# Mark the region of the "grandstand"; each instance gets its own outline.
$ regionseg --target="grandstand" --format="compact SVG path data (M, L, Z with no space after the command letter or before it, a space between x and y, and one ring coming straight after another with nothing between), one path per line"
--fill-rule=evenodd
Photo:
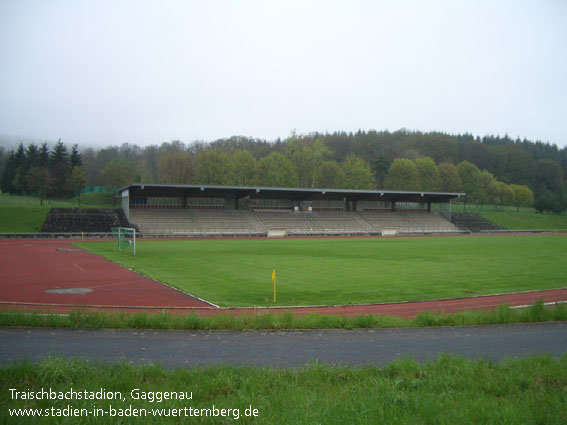
M365 212L360 214L373 228L377 232L383 235L406 234L420 234L433 233L438 234L459 232L458 228L439 214L427 212L404 212Z
M252 212L245 211L186 209L151 209L135 208L131 210L130 222L137 226L142 235L190 237L201 236L265 236L266 232L265 226L258 220Z
M247 236L257 237L270 236L348 235L396 235L457 233L461 231L451 221L451 200L465 195L461 193L442 193L313 189L211 186L152 185L132 184L120 189L123 210L131 224L137 227L142 237L199 237L222 236L228 237ZM432 212L432 204L436 204L438 212Z
M285 234L291 236L316 235L346 235L369 234L373 231L369 226L358 218L356 213L352 212L315 212L290 211L286 212L256 212L255 214L265 227L267 234L269 229L286 229Z

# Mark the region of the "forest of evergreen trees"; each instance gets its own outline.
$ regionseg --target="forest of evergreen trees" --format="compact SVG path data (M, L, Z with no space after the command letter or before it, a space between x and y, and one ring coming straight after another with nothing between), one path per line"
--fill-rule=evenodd
M85 186L103 186L118 187L132 182L182 184L253 185L284 187L410 190L467 192L467 202L523 206L533 206L540 211L563 212L567 211L567 149L546 143L492 136L452 135L435 132L426 133L402 130L396 132L380 131L337 132L330 134L291 135L285 140L268 141L238 136L207 143L195 142L188 144L177 141L142 147L132 144L80 150L74 144L70 149L60 141L51 147L47 143L22 145L11 151L0 148L0 164L1 190L5 193L36 193L42 196L72 196Z

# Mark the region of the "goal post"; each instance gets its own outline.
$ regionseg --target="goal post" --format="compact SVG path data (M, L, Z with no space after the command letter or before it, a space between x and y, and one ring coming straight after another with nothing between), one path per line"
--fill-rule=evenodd
M287 236L287 229L285 228L281 228L271 227L267 229L267 236L270 237L283 237Z
M133 228L118 227L116 228L112 228L111 230L113 234L117 239L118 243L118 252L121 252L123 248L127 249L131 249L132 256L135 256L136 248L136 230Z

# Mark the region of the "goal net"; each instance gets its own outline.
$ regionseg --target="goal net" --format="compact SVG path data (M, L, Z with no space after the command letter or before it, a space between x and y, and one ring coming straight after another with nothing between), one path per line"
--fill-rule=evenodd
M118 228L111 228L113 235L117 238L118 244L118 252L121 252L122 250L131 251L133 256L135 256L136 248L136 230L133 228L118 227Z
M277 228L273 227L267 229L267 236L270 237L285 237L287 234L287 229L285 228Z

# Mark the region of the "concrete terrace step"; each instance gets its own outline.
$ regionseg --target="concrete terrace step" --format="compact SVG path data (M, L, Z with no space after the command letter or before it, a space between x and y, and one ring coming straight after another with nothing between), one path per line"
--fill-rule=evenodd
M352 235L379 234L385 229L395 228L399 234L414 234L458 232L457 228L438 214L428 213L366 212L362 213L350 212L305 212L279 211L261 212L247 211L176 209L131 209L131 221L137 225L144 234L188 234L203 233L212 234L235 233L246 233L267 234L268 230L276 228L285 229L288 235L330 234L348 234Z
M503 229L485 218L474 213L453 213L451 218L451 222L457 227L462 230L469 231L473 233L478 233L482 231L499 230L503 230Z
M80 209L52 208L49 213L41 231L47 233L72 232L110 232L112 227L129 227L128 221L121 210L104 209Z

